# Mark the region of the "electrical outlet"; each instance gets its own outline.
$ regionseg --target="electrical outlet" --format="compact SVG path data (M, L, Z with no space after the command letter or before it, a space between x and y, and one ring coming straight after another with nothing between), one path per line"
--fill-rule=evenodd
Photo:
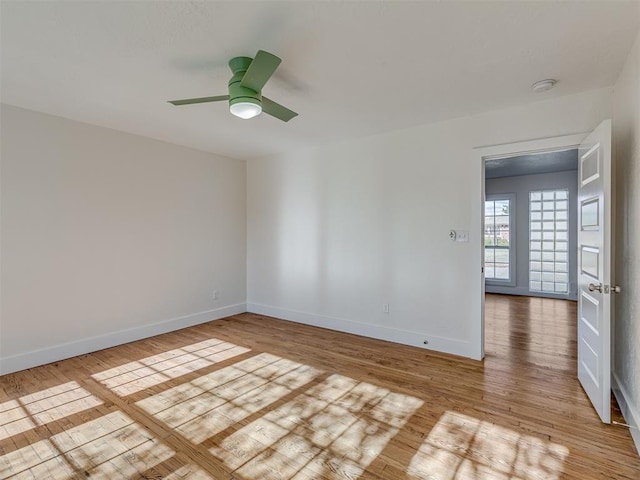
M389 313L389 304L383 304L382 309L383 309L383 313Z
M212 292L212 296L213 300L218 300L218 292L217 290L213 290Z

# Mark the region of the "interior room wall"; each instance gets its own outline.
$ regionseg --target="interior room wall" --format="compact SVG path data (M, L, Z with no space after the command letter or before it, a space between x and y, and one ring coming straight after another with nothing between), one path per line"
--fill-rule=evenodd
M1 374L244 311L246 295L246 163L162 142L10 106L1 105L1 244L2 272L0 370Z
M640 35L639 35L615 86L614 95L613 130L614 163L616 183L616 233L615 252L616 263L615 282L622 287L622 293L614 297L615 304L613 385L615 393L627 422L635 427L630 430L640 453L640 184Z
M250 311L480 359L482 287L481 274L482 160L473 148L590 131L611 114L611 89L602 89L481 115L441 122L355 140L248 161L248 307ZM449 239L450 229L469 231L469 242L454 242Z
M541 296L577 300L577 269L576 265L577 257L577 171L570 171L542 174L495 178L485 180L485 191L487 195L491 194L514 193L516 206L515 219L516 224L515 239L516 270L515 274L516 281L514 286L503 286L486 284L485 292L520 295ZM529 291L529 192L533 190L560 189L566 187L569 191L569 284L569 295L543 294Z

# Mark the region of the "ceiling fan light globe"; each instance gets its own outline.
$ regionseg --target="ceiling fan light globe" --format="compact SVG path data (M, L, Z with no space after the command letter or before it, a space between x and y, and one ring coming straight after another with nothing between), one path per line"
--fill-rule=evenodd
M230 113L240 118L245 119L249 119L257 116L261 114L262 110L261 105L256 103L250 102L238 102L230 105Z

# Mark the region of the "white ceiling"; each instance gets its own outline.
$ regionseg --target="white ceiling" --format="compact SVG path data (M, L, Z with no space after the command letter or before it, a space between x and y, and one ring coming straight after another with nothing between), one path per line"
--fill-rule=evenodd
M574 149L530 154L513 157L486 160L485 164L485 179L549 173L578 170L578 149Z
M155 138L237 158L247 158L427 123L612 85L618 75L639 28L640 1L523 2L419 2L237 1L225 2L89 2L1 2L1 99L5 103ZM173 99L226 94L230 72L225 63L233 56L253 56L259 48L280 56L284 61L262 93L301 114L286 124L266 115L246 121L231 116L224 102L175 107L165 102ZM549 77L559 79L555 89L540 95L529 90L532 82Z

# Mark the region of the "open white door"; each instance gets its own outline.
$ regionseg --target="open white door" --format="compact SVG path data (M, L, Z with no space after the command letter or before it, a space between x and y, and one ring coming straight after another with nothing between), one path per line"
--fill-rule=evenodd
M611 295L615 287L611 287L611 219L612 215L611 198L611 120L605 120L584 140L579 150L578 219L578 321L577 335L578 349L578 377L591 402L604 423L610 423L611 367Z

